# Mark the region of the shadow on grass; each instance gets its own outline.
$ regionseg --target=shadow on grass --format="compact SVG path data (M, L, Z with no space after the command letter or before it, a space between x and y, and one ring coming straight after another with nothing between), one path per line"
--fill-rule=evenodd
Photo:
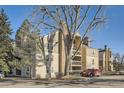
M44 81L40 82L36 81L38 82L34 82L34 85L45 85L49 88L59 86L67 85L71 86L81 84L87 85L88 84L92 84L90 85L101 82L102 83L108 83L108 82L112 83L115 82L113 83L120 82L124 82L124 80L122 79L118 80L120 79L93 79L89 80L67 80L69 81L65 80L67 81L63 80L57 82L56 80L56 82L52 81L47 82L49 81L42 82Z
M15 85L19 83L26 83L31 82L32 85L43 85L47 88L64 87L62 86L66 87L70 87L70 86L78 88L76 87L82 87L82 86L86 87L90 87L90 85L98 85L98 86L102 85L106 85L107 82L110 86L117 86L112 84L115 83L115 85L118 81L119 83L122 82L123 84L124 80L124 79L107 79L93 78L94 79L86 80L82 79L76 80L29 80L31 81L23 80L19 81L15 79L0 79L0 83L4 83L2 84L4 85L1 84L1 86L7 86L9 87L11 85Z
M95 82L124 82L124 79L99 79L97 80L97 79L93 81Z
M14 80L10 79L0 79L0 82L14 82Z
M92 79L92 80L88 80L88 81L71 81L71 82L65 82L65 83L63 82L63 83L57 83L47 86L47 88L53 88L57 86L57 87L64 86L64 85L67 86L68 89L68 86L72 86L77 88L77 87L82 87L83 84L83 87L87 87L88 88L88 87L97 87L97 88L100 88L101 86L104 86L105 87L106 86L106 82L108 86L112 88L112 87L115 87L116 86L116 87L120 87L120 86L117 85L121 82L123 83L124 82L124 80L116 80L116 79L112 79L110 80L110 79L99 79L100 80ZM121 87L123 87L122 85ZM94 86L94 85L96 85ZM118 83L117 82L118 82ZM92 86L93 85L93 86Z

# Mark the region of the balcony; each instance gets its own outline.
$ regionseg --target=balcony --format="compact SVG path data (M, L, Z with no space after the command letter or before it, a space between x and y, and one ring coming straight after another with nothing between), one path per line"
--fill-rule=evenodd
M71 60L74 61L81 61L81 56L76 56Z
M68 72L74 73L78 72L82 72L82 70L71 70Z
M75 56L81 56L81 52L82 51L78 50ZM72 53L72 55L74 55L77 49L78 48L73 48Z
M75 54L77 55L81 55L81 52L79 51ZM74 50L73 49L72 54L74 54L76 50Z
M79 65L80 66L81 65L81 61L77 61L73 60L71 63L73 64L71 65Z
M78 49L76 47L73 47L73 51L75 51ZM80 50L81 49L78 50L79 52Z

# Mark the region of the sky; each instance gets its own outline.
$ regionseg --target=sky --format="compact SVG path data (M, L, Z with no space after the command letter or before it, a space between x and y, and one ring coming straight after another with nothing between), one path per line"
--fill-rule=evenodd
M105 13L108 18L108 19L105 25L101 29L97 31L97 30L94 31L90 34L91 38L93 41L91 44L92 47L97 48L104 48L104 45L107 45L110 49L111 47L111 49L113 53L117 53L124 54L124 6L106 6ZM11 23L11 27L13 30L13 34L12 36L13 40L15 38L15 34L17 30L21 25L24 20L31 14L33 7L34 6L0 6L0 8L4 8L5 11L9 18L9 20Z
M11 27L13 32L12 36L13 40L15 38L15 34L18 29L21 25L24 20L30 15L33 9L33 6L28 6L24 5L26 6L20 5L22 6L17 5L13 5L3 6L0 5L0 8L3 8L5 12L9 18L9 20L11 23Z
M92 46L96 47L97 48L104 48L104 45L107 45L110 49L111 47L112 52L115 53L120 53L121 55L124 54L124 6L107 6L106 9L106 15L108 18L108 20L105 25L100 31L98 30L99 31L94 31L91 35L91 36L94 41L93 43L92 41Z

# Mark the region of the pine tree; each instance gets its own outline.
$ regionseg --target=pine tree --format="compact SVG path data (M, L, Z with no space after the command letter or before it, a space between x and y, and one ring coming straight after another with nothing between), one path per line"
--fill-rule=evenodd
M24 40L25 42L29 34L30 30L30 26L31 26L30 22L26 19L26 21L25 19L21 26L17 31L16 36L16 46L19 47L24 47L25 44L23 43L25 43Z
M4 11L4 9L1 9L0 14L0 70L7 72L11 69L10 68L9 62L11 59L11 54L13 49L12 46L12 38L11 40L12 29L10 27L10 21L8 21L8 17Z
M30 23L27 19L25 20L24 21L21 26L17 31L16 36L16 48L17 48L20 50L16 52L18 52L18 53L19 55L18 56L22 57L26 55L24 54L30 54L28 53L32 51L31 46L32 48L32 41L30 37L31 33L30 30L32 29L30 29L32 25ZM21 53L19 53L19 52L23 52Z
M20 62L18 62L20 66L20 68L23 67L29 67L30 70L30 72L33 64L32 59L34 55L34 53L33 53L35 50L35 41L34 37L37 35L36 32L34 34L32 30L33 25L26 19L27 20L24 20L21 26L17 31L16 34L16 50L15 52L16 56L20 57L21 58ZM31 78L31 71L29 74Z

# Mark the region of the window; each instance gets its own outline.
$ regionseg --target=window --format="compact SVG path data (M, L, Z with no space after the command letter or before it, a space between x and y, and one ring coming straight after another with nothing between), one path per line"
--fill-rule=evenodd
M92 55L94 55L95 54L93 50Z
M53 47L53 43L48 43L48 44L47 48L50 49Z
M29 71L29 67L27 67L27 71Z
M111 56L111 50L110 52L110 58Z

